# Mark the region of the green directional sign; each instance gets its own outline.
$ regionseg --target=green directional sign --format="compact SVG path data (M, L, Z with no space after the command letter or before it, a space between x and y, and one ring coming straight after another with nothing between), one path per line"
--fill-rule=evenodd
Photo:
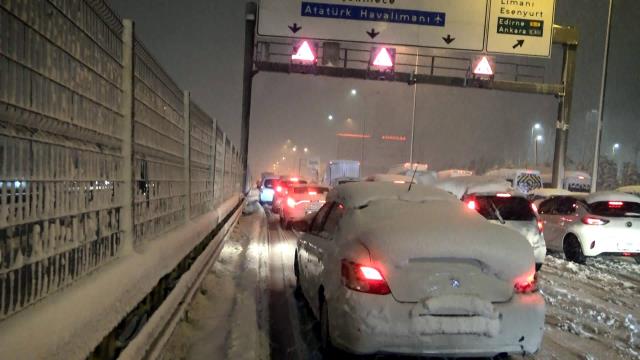
M540 20L519 19L513 18L498 17L497 28L497 33L502 34L507 34L527 36L542 37L544 32L544 21Z

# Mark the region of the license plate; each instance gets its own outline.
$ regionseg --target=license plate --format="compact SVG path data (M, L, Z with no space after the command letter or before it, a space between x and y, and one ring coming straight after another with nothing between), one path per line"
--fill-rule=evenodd
M636 244L634 244L634 242L630 240L626 240L624 241L620 241L618 244L619 249L623 251L636 250L638 250L638 245Z

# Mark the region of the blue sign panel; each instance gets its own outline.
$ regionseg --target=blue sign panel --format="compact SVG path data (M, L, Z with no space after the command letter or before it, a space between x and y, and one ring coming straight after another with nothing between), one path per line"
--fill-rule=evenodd
M436 12L388 8L357 6L308 2L303 1L301 7L301 16L310 17L327 18L347 20L356 20L393 23L444 27L446 15L444 12Z

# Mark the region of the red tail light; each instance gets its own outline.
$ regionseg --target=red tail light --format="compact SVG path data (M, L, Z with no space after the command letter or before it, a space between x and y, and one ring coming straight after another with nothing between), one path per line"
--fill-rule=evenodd
M541 220L537 220L537 226L539 230L540 234L542 234L544 229L543 221Z
M507 198L511 197L511 194L505 193L497 193L496 196L500 198Z
M608 204L609 208L621 208L624 204L624 202L618 201L609 201Z
M477 205L475 204L477 203L473 200L471 200L467 202L467 207L472 210L476 210Z
M529 293L537 290L537 274L534 269L531 273L528 273L517 279L516 280L514 285L514 289L516 293Z
M282 193L282 188L279 184L276 188L276 191L280 193L281 191Z
M598 218L586 216L581 219L581 220L583 224L590 225L604 225L610 222L609 221L609 220Z
M343 284L349 289L361 292L380 295L385 295L391 293L389 286L379 270L373 267L365 266L343 259L341 270Z
M317 192L313 191L309 191L308 194L311 195L317 195Z

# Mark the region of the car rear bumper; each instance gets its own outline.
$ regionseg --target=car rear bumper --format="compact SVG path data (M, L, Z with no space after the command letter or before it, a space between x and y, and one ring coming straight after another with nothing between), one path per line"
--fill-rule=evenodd
M331 338L335 346L354 353L361 354L389 353L411 355L432 355L454 357L492 356L502 353L514 354L533 353L537 352L541 345L544 328L545 304L542 296L538 293L515 295L508 303L494 303L494 309L498 314L499 330L494 335L484 335L476 333L455 333L444 334L432 329L428 334L416 327L416 318L411 316L415 303L399 303L390 295L380 296L347 291L347 295L341 300L330 302L329 309ZM467 321L468 317L449 317L454 324Z
M534 247L534 254L535 262L538 264L542 264L545 262L546 252L547 254L547 249L545 245L541 245L537 247Z
M640 239L635 233L631 233L627 236L621 236L617 239L612 239L605 234L593 233L586 231L577 233L577 234L582 246L583 252L585 256L598 256L608 254L640 254Z

